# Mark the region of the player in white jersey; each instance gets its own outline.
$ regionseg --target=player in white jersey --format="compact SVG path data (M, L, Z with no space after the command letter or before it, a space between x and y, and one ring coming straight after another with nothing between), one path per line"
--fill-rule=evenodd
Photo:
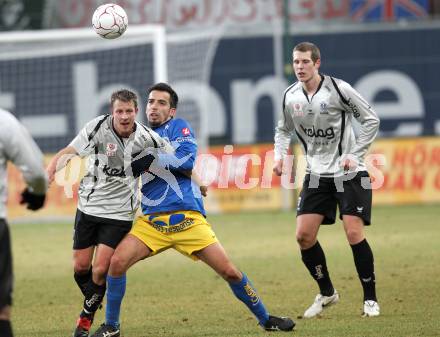
M43 156L40 150L28 132L24 127L12 114L7 111L0 109L0 337L13 337L12 328L10 322L10 307L12 303L13 276L11 247L9 229L6 220L7 213L6 209L7 193L7 162L10 161L19 168L22 173L27 186L22 195L21 204L27 204L27 208L31 210L39 210L44 204L47 186L47 181L43 161Z
M135 121L138 111L137 94L124 89L113 93L111 97L111 115L100 116L90 121L85 126L67 147L58 152L47 167L49 182L53 182L55 172L64 167L69 159L75 155L82 157L89 156L87 164L87 172L80 182L78 206L75 221L73 244L74 279L84 296L84 304L73 335L75 337L87 337L96 311L101 304L106 288L106 276L113 253L117 245L130 230L139 204L138 196L139 190L137 176L142 172L137 172L133 164L138 158L145 159L146 150L153 155L159 151L167 150L171 147L151 129ZM142 170L148 170L148 164L142 159Z
M370 179L364 163L364 156L377 134L379 126L379 119L369 104L347 82L319 73L321 62L320 51L313 43L303 42L293 48L293 67L298 81L285 90L283 101L283 115L276 129L275 140L275 161L274 172L280 176L283 171L283 164L292 135L296 134L307 161L307 172L298 202L296 237L300 247L303 262L318 284L320 291L312 305L304 312L304 317L309 318L320 314L324 307L336 303L340 296L333 286L327 268L325 255L317 239L318 232L321 224L331 224L335 222L337 205L342 220L348 241L352 249L355 264L364 292L364 316L378 316L380 312L376 296L373 253L364 235L364 225L370 225L372 195ZM359 133L356 137L353 127L353 118L360 122Z

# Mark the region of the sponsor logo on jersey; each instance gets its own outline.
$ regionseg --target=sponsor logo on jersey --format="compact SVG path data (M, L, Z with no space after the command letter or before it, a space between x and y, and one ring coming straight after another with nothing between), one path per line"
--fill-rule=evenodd
M190 143L197 144L196 140L191 137L180 137L176 138L173 142L174 143L181 143L188 142Z
M305 116L304 115L304 113L302 109L302 105L299 103L295 103L293 104L294 112L294 116L299 117Z
M182 133L185 137L186 136L190 135L190 131L188 127L187 129L186 127L182 129Z
M305 134L310 137L319 138L334 139L335 137L335 133L333 127L330 127L326 129L316 129L313 125L311 128L307 128L300 124L300 127Z
M112 168L105 164L103 168L103 172L108 176L117 177L126 177L125 172L123 167L117 168Z
M117 148L117 144L113 143L107 143L106 148L106 155L110 157L112 157L116 155Z
M173 214L169 217L156 216L152 215L148 217L148 223L155 229L160 232L165 233L173 233L180 232L184 230L193 224L194 224L195 220L191 218L186 218L184 214L176 213L178 214Z

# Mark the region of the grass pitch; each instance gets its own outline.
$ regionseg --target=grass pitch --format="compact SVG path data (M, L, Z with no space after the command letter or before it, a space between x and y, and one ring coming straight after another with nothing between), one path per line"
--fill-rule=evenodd
M295 213L262 213L210 216L209 220L231 258L252 280L269 311L275 315L290 315L298 323L294 332L277 334L304 337L432 337L440 335L440 282L440 206L407 206L402 207L374 207L373 212L373 225L367 229L367 237L375 255L378 298L381 306L381 316L376 318L361 318L362 293L353 262L351 250L347 243L341 224L321 227L319 239L325 251L332 279L341 296L340 303L325 310L321 318L308 320L299 318L312 301L318 290L302 263L294 235ZM210 336L215 337L264 336L271 334L259 329L252 315L242 303L237 301L224 281L200 261L196 263L171 250L136 264L129 272L127 290L122 309L122 337L189 337ZM15 286L13 316L14 331L17 337L52 337L71 336L82 302L81 295L73 280L71 262L72 224L12 224L12 231L15 271ZM96 314L95 329L103 320L104 314L102 309Z

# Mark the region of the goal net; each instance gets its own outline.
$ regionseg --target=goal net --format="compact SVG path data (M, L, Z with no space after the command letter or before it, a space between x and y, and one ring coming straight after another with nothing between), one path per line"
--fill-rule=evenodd
M139 120L145 122L146 89L156 82L166 81L174 87L180 98L178 116L187 119L193 126L201 151L208 147L209 131L215 130L220 113L216 114L214 107L221 103L219 97L209 89L209 84L212 62L222 30L214 29L200 33L194 32L166 34L163 27L158 25L132 25L122 37L114 40L106 40L97 36L91 28L0 33L0 107L11 111L28 129L45 154L55 153L69 143L87 122L98 115L108 113L110 96L113 91L124 88L137 92L139 99ZM49 195L49 204L57 204L56 208L46 208L38 214L71 216L76 203L74 199L66 200L63 187L57 186L58 192ZM16 203L19 193L23 187L18 173L14 171L9 184L9 208L12 219L29 215Z
M177 116L187 119L194 128L201 149L208 147L209 129L211 134L215 134L215 129L225 121L217 121L221 114L214 111L221 101L209 88L209 83L212 63L222 31L221 27L198 32L193 32L165 34L164 27L157 25L130 26L123 36L114 40L106 40L98 37L91 28L4 33L0 34L0 107L12 111L25 125L45 152L55 152L68 143L86 122L98 115L109 111L108 104L111 92L122 87L130 89L138 94L140 101L140 110L139 119L145 122L145 90L155 82L162 81L170 82L181 98Z
M45 154L56 152L67 145L87 122L98 115L109 113L110 109L109 104L111 93L118 89L125 88L136 92L139 98L139 119L145 123L146 88L159 81L167 81L166 54L166 40L163 26L132 26L122 37L115 40L105 40L96 35L92 28L6 33L0 34L0 107L11 111L28 129ZM8 178L8 202L9 220L54 220L67 218L71 219L76 209L76 189L82 163L72 162L76 166L49 190L46 207L37 213L30 212L18 204L24 185L17 169L10 167Z
M200 150L202 151L206 150L209 144L209 136L216 133L216 127L225 122L217 120L223 115L215 110L222 104L220 98L210 88L211 69L218 44L223 32L223 26L205 30L202 32L196 32L192 31L181 33L173 33L167 35L167 59L168 79L170 83L175 89L179 96L180 100L177 115L189 121L195 132Z
M131 27L121 38L114 40L107 40L100 38L90 29L55 30L11 33L0 34L0 106L13 112L30 131L44 152L54 152L69 143L86 122L98 115L109 112L109 101L111 92L121 88L127 88L137 93L140 101L140 111L144 112L145 96L145 89L157 81L167 81L165 32L162 26L148 26ZM144 120L144 113L139 113L139 119Z

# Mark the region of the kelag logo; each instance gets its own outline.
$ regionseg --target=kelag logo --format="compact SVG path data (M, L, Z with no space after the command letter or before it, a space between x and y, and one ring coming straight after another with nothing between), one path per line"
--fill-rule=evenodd
M330 127L324 130L325 129L316 129L313 125L312 128L306 128L302 125L300 123L300 126L303 131L307 136L317 138L322 138L331 139L335 138L334 128Z
M351 99L349 99L348 104L352 112L354 117L357 118L361 117L360 116L360 114L356 105L352 102L351 103Z

